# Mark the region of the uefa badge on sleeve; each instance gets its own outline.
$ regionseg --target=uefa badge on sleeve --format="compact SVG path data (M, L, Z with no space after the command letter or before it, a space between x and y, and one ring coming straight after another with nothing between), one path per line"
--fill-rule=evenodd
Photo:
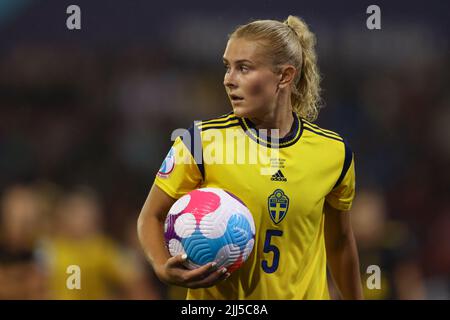
M173 146L169 151L160 168L157 174L159 177L163 178L167 178L173 170L175 165L174 148L173 150Z

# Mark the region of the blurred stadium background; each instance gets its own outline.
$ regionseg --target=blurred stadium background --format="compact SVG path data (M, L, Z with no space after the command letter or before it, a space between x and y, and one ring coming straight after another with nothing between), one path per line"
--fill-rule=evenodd
M136 239L135 223L158 168L171 144L170 135L173 129L189 126L192 121L225 113L230 109L222 84L223 70L221 59L227 35L235 26L257 18L285 19L290 13L303 17L316 34L326 107L322 110L317 123L346 137L356 154L357 196L352 213L360 254L363 285L368 277L366 270L369 265L380 265L382 275L381 290L365 290L366 299L450 299L450 175L449 4L443 1L413 1L398 3L383 1L275 1L263 0L217 2L207 1L122 1L0 0L0 299L181 299L184 291L166 287L157 280L145 260ZM371 31L366 28L366 7L374 3L381 7L382 30ZM81 7L81 30L69 31L66 27L66 7L75 3ZM71 264L80 265L82 274L81 290L67 290L66 266Z

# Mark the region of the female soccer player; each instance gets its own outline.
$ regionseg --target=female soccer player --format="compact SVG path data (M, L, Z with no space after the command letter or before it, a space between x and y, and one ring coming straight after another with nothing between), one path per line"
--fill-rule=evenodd
M355 181L353 153L337 133L323 129L312 123L317 118L320 99L319 76L316 62L315 37L301 19L290 15L286 21L260 20L238 27L230 36L223 57L225 68L224 86L232 104L232 112L218 118L194 124L190 130L192 139L177 138L157 176L139 217L138 232L142 246L158 277L164 282L189 288L187 299L329 299L326 271L327 264L343 299L361 299L362 295L357 249L351 227L349 210L354 196ZM231 274L224 268L217 269L213 262L192 271L182 267L186 255L171 257L164 244L163 226L166 214L175 200L195 188L214 187L223 189L240 197L253 214L256 227L255 248L241 268ZM246 163L224 164L206 160L211 154L210 149L220 141L225 149L231 145L211 137L226 137L230 132L246 146L245 152L257 146L265 150L278 149L278 156L265 164ZM263 133L260 129L278 129L278 139ZM200 137L201 157L197 152L196 135ZM270 175L262 174L262 167L271 169ZM189 155L191 162L181 157L180 153ZM227 155L233 150L220 150ZM244 150L237 148L238 153Z

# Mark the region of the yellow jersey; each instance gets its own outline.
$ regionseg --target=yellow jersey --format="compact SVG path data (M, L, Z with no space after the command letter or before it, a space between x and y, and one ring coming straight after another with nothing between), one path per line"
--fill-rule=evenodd
M326 270L326 255L324 233L324 205L325 201L335 208L345 212L350 209L355 193L355 178L353 153L340 135L332 131L324 129L294 114L294 122L289 134L278 140L263 130L256 130L254 125L249 119L241 118L230 113L217 118L196 123L183 135L176 138L155 179L155 184L171 197L177 199L194 189L206 187L221 188L237 196L246 204L253 216L256 228L255 243L253 251L246 262L227 279L210 288L188 289L187 299L329 299Z
M49 298L60 300L78 300L105 299L116 298L113 293L116 288L130 281L133 277L134 268L114 242L105 236L99 235L95 235L88 238L76 240L62 237L57 237L47 240L43 248L48 269ZM68 287L69 284L76 274L75 269L70 269L69 266L76 266L79 272L79 288Z

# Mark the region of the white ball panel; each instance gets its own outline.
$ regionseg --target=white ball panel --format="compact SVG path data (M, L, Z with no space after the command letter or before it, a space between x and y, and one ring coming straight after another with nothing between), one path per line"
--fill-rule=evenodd
M244 249L243 256L243 261L246 261L248 258L253 249L254 245L254 239L250 239L252 240L249 240Z
M174 227L176 233L179 237L184 238L190 237L195 231L196 227L196 220L193 214L189 213L186 213L181 215L176 219Z
M256 230L253 217L247 207L244 205L239 201L223 190L220 189L220 194L223 199L227 199L227 203L234 204L230 208L230 210L235 211L242 213L246 217L250 224L251 229L253 234L255 234Z
M206 237L212 239L218 238L224 235L225 231L226 231L228 222L231 216L231 212L225 208L221 205L217 210L204 216L200 222L199 227L201 233Z
M175 239L170 239L169 242L168 248L171 255L174 256L181 254L185 254L185 252L181 242L179 240Z
M241 253L239 247L235 245L231 244L224 246L218 251L216 256L214 260L217 264L218 269L219 268L223 266L227 267L231 265L237 261Z
M242 205L240 205L240 209L239 210L246 218L250 225L251 230L253 235L255 235L256 231L254 220L252 215L248 209L248 208Z
M176 201L172 206L169 211L169 214L177 214L184 210L190 202L191 196L187 194Z

